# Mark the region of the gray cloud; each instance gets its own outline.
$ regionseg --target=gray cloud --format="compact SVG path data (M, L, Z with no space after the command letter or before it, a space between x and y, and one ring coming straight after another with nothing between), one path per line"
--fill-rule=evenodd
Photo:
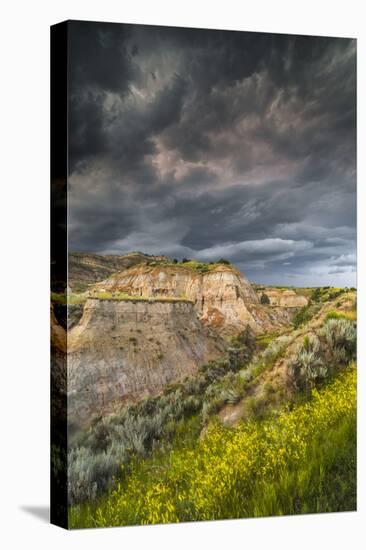
M132 249L210 260L223 256L233 260L253 280L282 284L355 284L356 129L356 45L354 40L125 25L70 22L70 249L122 254Z

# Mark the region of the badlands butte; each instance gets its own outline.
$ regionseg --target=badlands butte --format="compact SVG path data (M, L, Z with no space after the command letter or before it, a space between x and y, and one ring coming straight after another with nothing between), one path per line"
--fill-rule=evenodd
M69 422L76 426L87 426L96 418L116 412L126 404L160 393L166 385L176 382L194 374L200 366L210 361L219 359L230 352L230 340L247 329L257 335L280 330L290 324L294 314L308 303L307 289L284 289L254 285L233 265L225 260L207 264L192 260L179 262L163 256L151 256L137 252L121 256L101 256L94 254L73 253L69 255L69 270L67 296L60 294L53 295L51 318L52 348L55 369L67 368L67 372L53 374L58 379L63 380L67 377L67 389ZM66 360L58 360L63 354Z

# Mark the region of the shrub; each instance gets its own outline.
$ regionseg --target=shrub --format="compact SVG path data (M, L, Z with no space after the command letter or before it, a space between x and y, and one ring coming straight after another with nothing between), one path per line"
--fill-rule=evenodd
M110 439L111 435L110 430L106 421L102 420L96 424L93 428L93 437L91 438L90 445L91 450L95 453L97 453L101 451L105 451L109 445L111 441Z
M241 370L239 373L240 378L245 382L250 382L253 378L253 376L249 369L245 369L247 370Z
M248 370L253 378L259 376L264 370L268 370L272 368L277 360L284 354L291 339L289 336L283 335L271 341L270 342L263 352L259 356L248 368Z
M202 406L202 398L197 396L193 396L191 395L184 399L183 404L183 411L185 416L191 416L200 411Z
M263 360L266 366L272 364L283 354L292 338L286 335L282 335L276 339L271 341L267 347L262 354Z
M263 305L268 305L270 304L270 300L267 294L263 293L262 292L260 299L260 303Z
M279 336L277 334L269 333L263 333L265 334L258 335L256 338L256 343L257 349L262 350L264 350L270 343L273 340Z
M357 331L355 323L343 318L332 318L327 320L324 326L319 333L321 337L323 337L327 344L330 350L334 352L335 349L343 348L345 351L348 357L354 357L356 352Z
M326 377L328 370L320 356L320 343L318 338L313 335L308 335L304 337L304 342L297 350L290 360L289 365L289 373L293 383L296 388L301 390L306 389L308 390L314 387L316 383L322 380Z
M245 367L250 361L252 354L250 350L245 346L239 347L230 347L228 350L228 358L229 366L232 371L236 371L241 369Z
M247 414L258 419L259 419L263 416L265 403L263 398L254 395L249 397L245 400L245 407Z
M255 335L253 331L250 327L251 326L247 325L246 328L234 337L231 340L232 345L237 346L246 346L253 353L256 348L256 339Z
M303 307L294 315L292 322L295 328L297 328L309 321L312 317L312 313L309 306L307 305Z
M235 371L239 369L243 368L248 365L251 359L256 348L256 340L255 336L253 332L248 325L246 328L237 335L231 339L231 346L228 351L228 359L231 370Z
M264 389L264 393L267 398L272 395L276 393L276 389L272 382L268 381L264 384L263 391Z
M227 404L233 405L239 402L244 395L248 383L242 378L241 373L228 372L226 375L216 382L211 383L207 388L205 392L202 413L203 422L207 421L209 416L217 412Z
M222 408L223 404L223 403L220 397L219 396L212 399L210 401L206 401L203 403L202 412L202 419L204 423L207 422L210 417L215 414Z
M125 456L123 447L117 451L116 447L105 452L100 453L96 453L90 449L82 447L71 450L68 456L68 496L70 504L75 504L85 500L91 501L104 492L110 487L114 476L118 473L121 464L123 464Z
M227 390L223 390L222 395L223 398L227 404L234 405L239 402L242 396L241 392L238 389L234 388L228 388Z
M319 302L322 294L322 292L320 288L317 288L313 290L311 296L310 295L311 300L315 302Z
M210 361L199 369L205 376L209 382L213 382L217 380L222 377L231 370L231 366L228 360L218 360L214 361Z

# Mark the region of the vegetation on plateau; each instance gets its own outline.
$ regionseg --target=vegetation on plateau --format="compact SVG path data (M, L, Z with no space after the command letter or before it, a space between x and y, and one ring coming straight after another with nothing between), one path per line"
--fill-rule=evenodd
M201 262L194 259L183 258L181 261L175 259L171 261L167 261L163 260L159 261L152 261L149 265L153 267L159 266L170 267L181 267L196 272L200 273L204 273L209 272L215 269L221 265L232 265L229 261L223 258L215 262Z
M51 292L51 302L55 304L65 305L69 304L70 305L77 305L82 304L86 303L87 295L83 293L77 294L79 293L72 293L68 294L64 293L59 293Z

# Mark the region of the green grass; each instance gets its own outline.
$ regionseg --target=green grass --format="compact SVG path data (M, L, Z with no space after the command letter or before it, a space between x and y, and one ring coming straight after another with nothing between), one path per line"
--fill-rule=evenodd
M56 293L52 292L51 295L51 301L54 303L65 305L69 304L72 305L83 304L85 303L87 299L86 295L79 294L75 293L69 294L67 295L63 293Z
M259 350L263 351L272 341L278 337L278 333L265 333L257 336L256 337L256 344L259 349Z
M356 321L356 310L351 310L353 311L347 312L331 311L327 313L326 318L326 320L333 319L344 319L352 321Z
M196 443L198 433L192 427L182 426L183 433L174 448L135 464L114 490L93 505L71 508L69 515L70 527L85 527L174 522L352 510L356 509L356 370L352 367L339 376L320 391L314 391L312 399L262 421L252 421L231 429L215 424L211 426L204 439ZM185 444L185 434L189 443Z
M200 262L194 259L190 259L186 261L179 261L175 262L167 261L154 261L148 264L150 265L148 266L155 267L161 266L166 267L183 268L188 269L195 272L202 273L206 273L215 270L219 265L223 265L232 266L229 261L221 261L206 263L208 262Z

